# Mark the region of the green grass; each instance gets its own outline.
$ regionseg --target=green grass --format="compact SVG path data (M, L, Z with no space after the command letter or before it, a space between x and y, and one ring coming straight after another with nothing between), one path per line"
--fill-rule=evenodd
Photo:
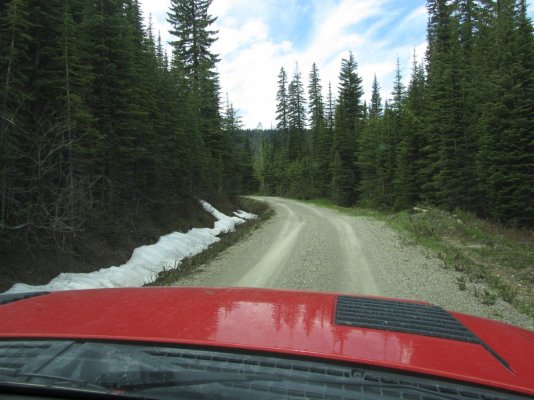
M483 220L467 212L459 211L452 213L429 207L422 207L417 209L395 213L389 213L357 208L348 208L336 206L330 200L313 200L309 203L334 209L349 215L371 217L384 221L400 233L402 239L408 244L417 244L429 250L443 261L445 268L456 271L461 274L457 281L460 290L468 290L484 304L493 305L499 298L511 304L523 313L534 317L534 231L509 228Z
M273 216L275 212L265 203L247 198L240 198L235 200L237 208L256 214L259 218L251 220L243 224L237 226L235 231L219 236L221 240L213 244L206 250L192 257L184 259L181 263L177 263L169 266L154 279L155 280L145 286L171 286L182 278L195 273L200 267L217 257L221 252L230 247L244 238L261 226L261 224Z
M384 215L378 211L370 209L365 208L351 207L342 207L335 204L332 200L328 199L313 199L309 200L304 200L304 202L327 208L333 209L346 214L353 216L359 216L380 218Z

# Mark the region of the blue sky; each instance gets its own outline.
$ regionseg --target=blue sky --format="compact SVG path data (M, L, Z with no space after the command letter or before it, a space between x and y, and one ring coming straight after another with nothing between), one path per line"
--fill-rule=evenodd
M220 55L221 61L218 66L224 99L228 97L240 114L245 128L255 128L260 122L265 129L277 125L274 117L277 75L282 66L291 77L296 68L296 62L307 87L309 72L313 63L317 63L325 94L330 81L335 94L341 59L352 51L359 65L358 72L362 78L366 99L370 97L371 85L375 73L381 86L383 99L389 98L393 83L396 59L399 58L405 83L408 82L414 50L419 60L423 57L426 47L426 26L427 18L425 0L213 0L210 10L211 15L218 17L215 28L220 32L213 51ZM156 31L161 31L163 40L170 40L165 19L170 0L140 0L146 17L151 12ZM529 15L533 16L533 6L529 7Z

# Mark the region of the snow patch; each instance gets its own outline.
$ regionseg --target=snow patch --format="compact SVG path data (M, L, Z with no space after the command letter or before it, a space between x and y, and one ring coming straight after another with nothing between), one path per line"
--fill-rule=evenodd
M176 232L160 237L156 244L138 247L134 250L129 261L122 265L105 268L89 273L62 273L47 284L39 286L33 286L21 283L14 284L5 294L44 291L54 291L84 289L130 287L140 287L154 280L158 274L166 269L177 267L184 258L193 256L202 252L210 245L220 240L218 235L234 231L236 225L243 223L247 220L257 218L257 216L243 211L234 212L234 216L228 216L222 213L205 201L201 201L203 208L217 219L213 228L194 228L186 233Z

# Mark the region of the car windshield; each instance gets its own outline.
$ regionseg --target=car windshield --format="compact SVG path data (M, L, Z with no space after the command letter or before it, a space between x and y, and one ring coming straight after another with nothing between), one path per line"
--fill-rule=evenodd
M293 399L297 398L320 399L428 399L519 399L520 397L478 387L368 368L340 363L330 363L312 359L283 357L271 354L245 354L241 352L164 346L160 345L104 342L60 341L2 341L0 345L0 389L18 393L78 393L90 392L117 396L159 399L196 399L200 398L221 399Z

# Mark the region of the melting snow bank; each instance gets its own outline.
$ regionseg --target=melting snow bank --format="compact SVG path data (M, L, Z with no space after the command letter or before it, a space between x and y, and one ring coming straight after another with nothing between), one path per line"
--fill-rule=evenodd
M222 213L206 202L201 200L202 207L217 219L213 228L194 228L186 233L175 232L161 237L156 244L144 246L135 249L129 261L123 265L106 268L90 273L62 273L46 285L34 286L18 283L12 286L6 293L18 293L40 291L52 291L103 288L130 287L140 287L154 280L160 272L171 267L177 266L184 258L193 256L205 250L210 245L220 240L217 236L223 233L234 231L236 225L243 223L247 220L256 218L258 216L242 211L234 212L234 216L228 216Z

